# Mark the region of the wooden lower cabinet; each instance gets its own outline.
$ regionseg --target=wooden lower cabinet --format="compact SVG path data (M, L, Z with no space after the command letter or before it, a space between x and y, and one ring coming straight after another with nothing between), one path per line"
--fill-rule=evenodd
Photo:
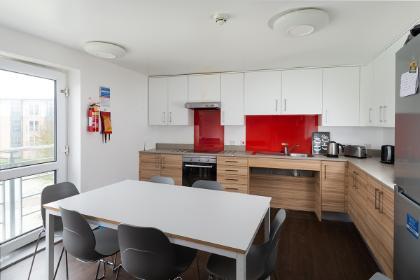
M175 181L175 185L182 185L182 156L180 155L165 154L151 153L144 153L140 152L139 165L139 180L149 181L153 176L163 176L172 177Z
M245 193L249 193L249 174L248 159L244 157L218 156L217 159L217 181L221 184L225 191Z
M321 167L321 185L322 207L322 211L340 212L345 213L345 194L346 182L345 178L347 163L345 162L323 161Z
M394 195L392 190L350 163L348 171L348 182L347 186L348 196L348 213L372 252L379 265L387 276L393 278L393 245L394 219L393 215L394 207Z

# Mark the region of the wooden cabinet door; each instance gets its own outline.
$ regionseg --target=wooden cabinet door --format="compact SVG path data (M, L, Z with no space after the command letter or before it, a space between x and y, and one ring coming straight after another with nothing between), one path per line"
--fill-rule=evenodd
M149 105L148 109L149 117L149 125L166 125L168 117L167 110L168 109L167 102L167 77L150 77L149 80L149 89L148 93L149 99Z
M221 125L244 125L244 73L225 73L221 75Z
M176 155L162 154L161 157L161 164L160 175L163 176L171 177L175 180L175 184L178 185L182 185L182 156L180 155Z
M323 161L322 164L321 184L322 196L322 211L345 212L345 182L346 162Z
M220 101L220 73L216 74L196 74L188 76L189 88L189 102L202 102L209 101L211 102Z
M281 71L257 71L255 72L249 72L245 73L244 89L245 91L245 115L273 115L281 113Z
M174 77L168 77L168 115L167 120L169 125L187 125L191 124L193 117L192 118L193 111L185 108L185 104L188 100L188 80L187 76L176 76Z
M291 114L322 114L322 69L304 69L300 70L288 70L282 72L282 114L290 115Z
M161 170L160 161L160 154L150 153L140 153L140 157L139 162L140 160L139 169L140 167L139 174L139 179L145 181L149 181L151 177L160 175L160 168Z
M335 68L323 69L323 109L322 122L324 126L359 126L359 74L360 67L337 67Z

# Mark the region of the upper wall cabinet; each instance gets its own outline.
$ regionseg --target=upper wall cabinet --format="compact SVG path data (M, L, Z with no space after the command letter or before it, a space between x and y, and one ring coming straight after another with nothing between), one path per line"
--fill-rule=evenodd
M281 91L282 77L280 71L257 71L255 72L249 72L245 73L245 81L244 85L245 93L245 115L273 115L281 113Z
M324 126L359 126L359 83L360 71L359 67L338 67L336 68L323 69L323 111L322 122Z
M192 118L192 111L185 108L185 104L188 100L188 83L187 76L177 76L173 77L153 77L149 78L149 125L190 125Z
M378 116L375 112L376 102L374 94L373 81L373 63L368 64L368 65L361 67L360 72L360 126L375 126L378 124L379 120Z
M396 77L395 66L396 68L395 57L396 53L404 44L406 36L404 36L376 58L373 62L373 75L374 105L374 111L379 120L377 124L378 126L387 127L395 127L395 83Z
M215 101L220 102L220 74L195 74L188 76L189 92L189 102Z
M303 70L290 70L282 72L282 113L287 115L290 114L322 114L322 69L307 69Z
M244 73L222 73L221 76L221 116L221 125L244 125Z

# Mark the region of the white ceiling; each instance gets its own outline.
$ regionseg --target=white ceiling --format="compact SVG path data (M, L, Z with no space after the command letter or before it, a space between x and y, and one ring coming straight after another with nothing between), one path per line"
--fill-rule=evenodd
M247 0L40 0L36 1L18 0L0 0L0 25L29 33L82 51L84 42L92 40L111 41L122 45L127 48L128 54L123 58L114 61L118 64L147 74L171 74L297 67L364 64L372 59L410 28L420 17L420 2L378 2L350 2L338 1L320 2ZM324 29L307 37L291 39L273 31L267 26L267 21L276 13L299 7L318 7L330 12L331 24ZM210 16L215 12L226 12L232 14L232 19L223 26L216 25Z

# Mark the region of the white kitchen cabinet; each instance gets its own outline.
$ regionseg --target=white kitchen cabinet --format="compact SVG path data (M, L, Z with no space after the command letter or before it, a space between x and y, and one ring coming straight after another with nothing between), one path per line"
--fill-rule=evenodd
M225 73L221 75L221 125L244 125L244 73Z
M254 72L249 72L245 73L245 81L244 85L245 95L245 115L273 115L281 113L281 88L282 80L281 71L256 71Z
M406 36L404 36L396 42L377 57L373 62L373 71L374 105L374 112L378 120L377 126L386 127L395 127L395 88L396 84L395 69L396 66L395 61L395 54L404 44Z
M323 109L322 122L324 126L359 126L359 93L360 71L360 67L337 67L335 68L328 68L323 70Z
M185 108L185 103L188 102L188 79L186 75L180 76L168 77L168 125L187 125L191 124L193 111Z
M153 77L149 78L149 125L189 125L192 118L192 111L185 108L185 104L188 100L188 83L187 76L177 76L173 77Z
M196 74L188 76L189 90L189 102L199 102L206 101L215 102L213 101L220 102L220 73L216 74Z
M322 114L322 69L304 69L300 70L290 70L282 72L282 114L288 115L299 114Z
M360 72L360 126L377 126L379 121L378 115L375 113L376 103L373 81L374 76L373 71L373 63L369 63L368 65L361 67Z
M149 125L167 125L167 77L150 77L149 80L149 105L148 109L149 115Z

